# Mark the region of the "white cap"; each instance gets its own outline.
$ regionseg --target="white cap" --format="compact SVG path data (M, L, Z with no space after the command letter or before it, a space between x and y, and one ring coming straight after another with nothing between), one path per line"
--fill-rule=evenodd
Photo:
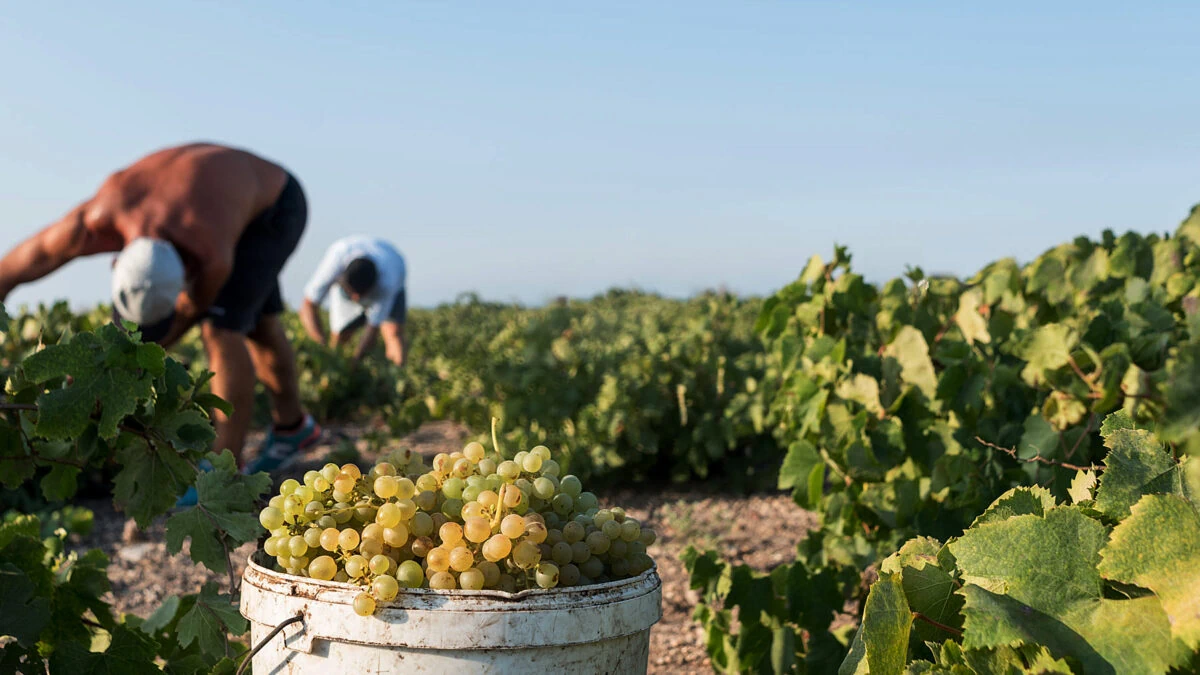
M174 246L168 242L160 239L141 237L128 243L118 257L113 267L112 292L114 307L122 317L142 325L154 324L170 316L174 310L177 298L184 288L185 273L182 260Z

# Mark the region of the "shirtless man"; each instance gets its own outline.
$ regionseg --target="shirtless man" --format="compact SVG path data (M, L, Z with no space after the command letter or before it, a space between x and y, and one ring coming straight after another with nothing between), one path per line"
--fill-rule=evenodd
M211 390L235 406L231 416L214 410L217 434L215 449L229 448L248 472L273 471L290 462L319 436L319 429L300 403L295 356L279 317L283 307L277 276L301 238L307 219L307 203L300 184L282 167L244 151L212 144L197 143L158 151L109 176L96 193L59 220L12 249L0 262L0 303L19 285L40 279L77 257L120 252L113 265L113 313L138 324L144 339L170 346L198 323L213 377ZM256 376L270 393L274 426L254 462L245 466L242 450L251 420Z

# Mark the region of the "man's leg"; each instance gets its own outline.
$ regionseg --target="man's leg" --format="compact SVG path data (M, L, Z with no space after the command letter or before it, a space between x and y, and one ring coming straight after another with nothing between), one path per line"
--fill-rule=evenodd
M405 329L405 323L386 321L381 326L381 334L384 342L387 359L398 366L404 366L406 359L407 349Z
M211 382L211 391L233 405L233 413L228 416L219 411L214 411L215 426L217 434L213 450L229 449L241 465L246 435L252 419L255 382L253 363L244 336L237 332L215 327L208 321L202 324L201 332L207 355L209 368L215 375Z
M303 421L304 412L300 399L295 353L278 314L262 316L253 330L248 334L246 342L249 356L253 363L253 371L270 394L273 423L281 430L296 427Z

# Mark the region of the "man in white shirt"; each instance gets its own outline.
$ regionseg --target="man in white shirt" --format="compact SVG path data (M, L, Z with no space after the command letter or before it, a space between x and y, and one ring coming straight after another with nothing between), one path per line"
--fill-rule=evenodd
M382 334L387 358L397 365L404 366L407 349L405 331L406 303L406 269L403 257L391 244L379 238L355 235L338 240L330 247L307 286L300 316L307 333L313 340L338 347L360 328L364 328L353 358L358 361L372 348L378 337ZM330 294L330 336L327 337L317 309Z

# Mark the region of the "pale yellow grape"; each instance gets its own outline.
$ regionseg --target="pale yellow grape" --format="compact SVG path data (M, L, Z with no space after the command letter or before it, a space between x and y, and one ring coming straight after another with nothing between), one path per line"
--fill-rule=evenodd
M512 540L502 534L496 534L489 538L482 547L482 552L486 560L493 562L497 562L507 557L513 549Z
M337 571L337 566L335 561L330 556L322 555L314 559L309 563L308 570L309 576L315 579L328 581L333 579Z
M585 541L592 554L597 555L604 554L609 550L611 542L609 538L603 532L595 531L588 534Z
M369 569L372 574L377 575L386 574L391 568L391 561L387 556L380 554L376 554L370 558L369 565Z
M531 541L536 544L541 544L547 541L548 531L543 523L535 521L530 521L525 523L525 535Z
M292 537L289 541L288 546L289 552L293 557L302 556L307 552L308 546L303 537L298 535Z
M461 517L465 520L476 517L484 517L484 508L478 501L470 501L465 503L461 512Z
M342 472L357 480L362 476L360 468L356 465L352 463L346 463L340 467Z
M416 493L416 488L412 480L406 477L397 477L397 489L396 498L402 500L412 499Z
M363 527L360 533L361 540L374 539L382 541L382 534L384 527L377 523L372 522Z
M280 494L285 497L292 495L300 485L300 483L294 479L289 478L282 482L280 488Z
M497 466L496 473L507 481L515 480L519 475L521 471L521 467L515 462L511 460L507 460L502 462Z
M320 537L320 547L326 551L333 552L337 550L338 546L340 531L332 526L323 530Z
M477 442L471 442L464 447L463 456L473 463L477 463L484 459L486 452L484 446Z
M490 509L495 508L500 498L496 492L489 490L484 490L477 496L476 501L482 505L486 509Z
M464 478L469 475L475 470L472 462L465 458L463 458L456 461L453 468L453 475L460 478Z
M481 543L487 540L491 535L491 524L486 518L480 517L466 518L463 528L465 538L472 543Z
M537 546L527 541L522 541L515 546L512 551L513 562L522 569L530 569L536 565L540 559L540 553Z
M310 528L305 531L303 537L308 549L314 549L320 546L321 529L317 528Z
M272 536L267 539L264 543L263 549L268 555L273 557L278 555L278 548L277 550L278 540L276 537Z
M358 551L365 556L370 557L382 553L384 548L383 540L371 538L372 539L361 539Z
M369 563L367 559L360 555L352 555L345 563L345 568L348 575L352 578L358 578L363 576L367 573Z
M626 519L621 525L621 529L620 538L626 542L632 542L639 539L641 532L640 524L635 519Z
M407 528L402 522L392 527L384 529L383 534L384 543L394 548L402 547L408 540L409 536L409 532Z
M431 588L437 590L452 590L456 588L456 581L453 575L445 571L439 571L434 574L429 583Z
M273 506L268 506L260 513L259 520L263 527L268 530L273 530L278 528L284 524L284 515L281 510Z
M295 490L294 494L301 502L306 504L315 498L315 493L313 489L306 485L302 485Z
M474 566L474 555L469 549L460 547L452 550L449 557L451 569L457 572L462 572Z
M397 579L407 588L419 588L425 580L425 574L419 563L411 560L402 563L399 567Z
M426 557L427 565L430 569L439 572L443 572L449 569L450 565L450 553L447 549L438 547L430 551Z
M339 475L333 483L334 488L338 493L347 494L351 493L355 486L355 481L356 479L348 475L343 472L343 473Z
M597 527L603 527L604 523L614 520L612 513L609 510L604 509L597 511L593 518L594 525Z
M463 571L459 576L458 581L460 587L465 590L483 590L485 583L485 575L478 569L473 567Z
M526 525L525 520L522 516L515 514L509 514L501 520L500 530L502 534L511 539L516 539L523 535L526 531Z
M507 508L516 508L526 501L526 495L522 490L510 488L504 491L504 503Z
M605 535L614 540L620 538L622 533L622 528L621 524L614 520L609 520L602 523L601 530Z
M451 460L449 455L445 453L437 453L432 462L432 466L435 472L440 473L447 473L447 465L451 463Z
M361 616L371 616L375 611L375 601L368 593L360 593L354 597L353 606L355 613Z
M341 549L347 551L351 551L358 547L360 540L360 536L358 531L350 528L342 529L339 535L338 544Z
M376 478L373 485L373 490L376 495L382 499L388 499L396 495L398 488L397 480L393 476L387 475L383 475Z
M379 476L397 476L397 471L394 465L389 462L381 462L374 467L374 472Z
M319 472L323 478L332 483L336 478L340 472L340 469L334 464L330 463L325 465Z
M269 500L269 506L276 509L280 510L280 513L282 513L282 509L285 499L282 495L276 495ZM272 527L267 529L273 529Z
M399 584L395 578L387 574L380 574L372 583L372 590L379 600L386 602L394 599L399 591Z
M304 573L309 563L309 559L308 556L291 557L291 566L297 570L294 574L300 575Z
M526 472L535 473L542 467L543 459L540 455L529 453L524 459L522 463L522 467Z
M557 565L553 563L542 563L537 566L535 576L535 580L538 586L544 589L548 589L556 587L559 582L560 571Z
M332 487L331 483L322 476L319 475L314 481L313 488L319 492L324 493L328 492Z
M452 522L447 522L439 528L439 536L443 543L451 545L455 544L462 540L463 536L463 529L458 523Z
M397 501L394 504L400 515L401 521L407 521L412 519L417 512L417 508L414 502L411 499L405 498Z
M376 515L376 522L384 528L394 527L402 521L402 514L400 509L395 503L384 503L379 509Z

